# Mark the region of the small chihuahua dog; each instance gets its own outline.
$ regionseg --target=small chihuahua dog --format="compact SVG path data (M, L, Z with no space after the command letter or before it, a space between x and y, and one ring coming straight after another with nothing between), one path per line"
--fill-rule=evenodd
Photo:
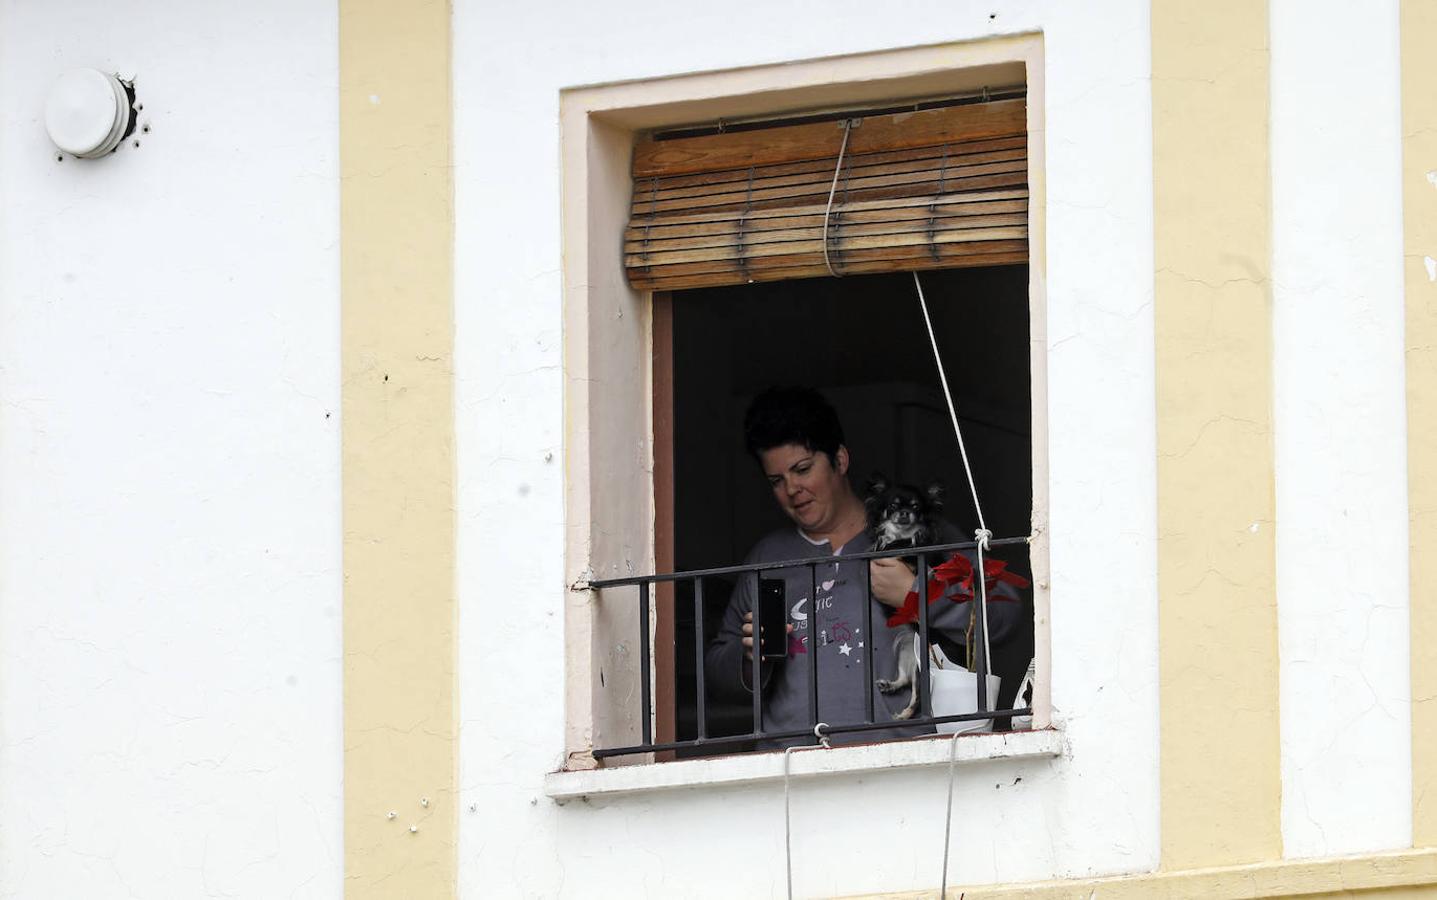
M937 535L938 516L942 509L944 488L935 481L922 490L908 485L892 485L882 474L875 474L868 484L864 502L869 527L876 536L874 550L883 550L933 544ZM908 705L892 718L907 719L917 713L919 701L918 678L918 628L913 625L900 626L893 645L897 668L894 679L877 679L876 686L884 694L893 693L905 687L911 688Z

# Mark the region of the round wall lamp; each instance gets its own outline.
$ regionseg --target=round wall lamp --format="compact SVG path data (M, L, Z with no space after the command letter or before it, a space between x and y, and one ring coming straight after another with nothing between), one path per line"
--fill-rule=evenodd
M79 158L99 158L113 151L133 128L135 112L131 96L126 87L115 75L87 67L66 72L53 84L46 102L45 121L49 137L60 150Z

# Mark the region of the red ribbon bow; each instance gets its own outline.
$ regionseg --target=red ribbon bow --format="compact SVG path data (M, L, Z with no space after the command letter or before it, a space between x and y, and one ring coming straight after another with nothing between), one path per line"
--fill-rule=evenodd
M973 600L974 567L969 558L961 553L955 553L951 558L931 570L927 593L930 605L946 595L956 604ZM1008 601L1013 598L992 595L1000 581L1024 589L1030 586L1028 580L1007 570L1007 563L1001 560L984 559L985 582L991 599ZM918 596L917 591L909 591L903 604L887 621L888 627L896 627L903 624L917 622L919 617Z

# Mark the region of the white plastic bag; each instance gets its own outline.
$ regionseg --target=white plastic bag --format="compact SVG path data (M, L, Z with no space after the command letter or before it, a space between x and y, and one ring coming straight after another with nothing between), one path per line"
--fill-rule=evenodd
M1015 709L1027 707L1031 707L1031 697L1034 681L1036 677L1036 660L1031 660L1016 693L1013 704ZM1027 730L1032 728L1032 715L1016 716L1012 719L1012 730Z

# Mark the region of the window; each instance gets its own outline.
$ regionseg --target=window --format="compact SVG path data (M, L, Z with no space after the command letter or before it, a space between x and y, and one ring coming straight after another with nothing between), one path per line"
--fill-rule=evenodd
M1040 294L1027 266L1042 261L1027 242L1036 216L1026 199L1042 190L1025 147L1031 120L1021 93L980 90L1024 85L1036 49L1030 45L1005 62L847 85L815 85L788 98L851 95L871 111L853 128L848 114L789 115L787 133L848 137L841 155L795 160L759 153L746 122L716 135L685 133L646 137L657 126L699 120L695 112L782 98L749 96L710 102L629 105L643 90L633 85L567 97L566 102L566 199L581 189L580 220L566 219L566 245L586 248L568 269L570 522L580 521L567 550L575 583L737 561L767 512L761 490L735 490L741 459L734 419L758 381L805 381L844 395L834 401L846 410L881 409L892 429L848 429L873 464L857 469L886 468L901 478L947 467L924 456L937 439L953 445L931 378L932 362L908 280L885 272L940 268L924 277L936 323L945 336L979 331L1011 340L944 348L955 383L1003 386L987 399L959 396L966 429L986 429L997 438L975 440L990 458L974 460L979 477L1007 488L981 488L995 534L1038 534L1031 565L1040 578L1046 565L1041 538L1045 491L1041 420L1042 360L1028 359L1029 342L1041 336ZM576 753L684 740L695 733L693 587L663 583L649 596L657 627L641 629L636 589L573 593L569 619L570 748ZM826 319L823 342L836 348L878 342L892 362L791 376L794 355L772 339L825 301L852 310ZM758 367L705 366L698 354L732 355L737 346L766 362ZM706 451L722 476L699 484L686 474ZM886 100L939 96L938 103L871 113ZM705 492L729 495L725 516L704 516ZM630 474L636 443L653 464L653 479ZM603 258L622 233L626 274ZM711 615L720 608L724 584L716 580L702 606ZM708 734L722 732L723 709L710 707ZM821 217L811 201L833 188L834 201ZM973 293L1004 297L1008 303L964 303ZM652 651L658 664L648 681L639 662ZM1046 675L1046 646L1038 629L1039 674ZM1038 725L1046 714L1042 689L1034 703ZM989 372L990 379L969 379L965 365ZM593 385L603 382L609 395L596 404ZM875 327L873 308L893 306ZM647 727L637 708L657 710ZM916 142L904 123L928 136ZM954 489L964 482L938 471ZM847 277L826 278L830 265ZM657 170L679 159L669 175Z

